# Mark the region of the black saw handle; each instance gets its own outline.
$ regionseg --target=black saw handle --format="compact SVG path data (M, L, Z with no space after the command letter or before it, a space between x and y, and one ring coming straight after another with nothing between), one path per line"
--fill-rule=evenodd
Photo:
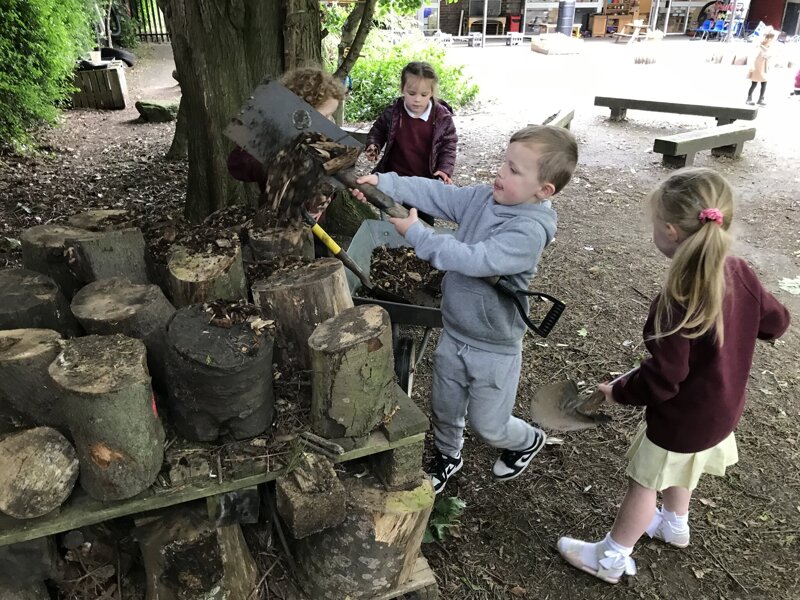
M521 317L529 328L541 337L546 338L556 324L565 309L565 304L548 294L541 292L521 290L513 287L502 277L488 277L483 279L489 283L501 293L511 299L514 303ZM549 301L552 305L542 320L538 325L532 322L526 312L523 299L527 297L532 297Z

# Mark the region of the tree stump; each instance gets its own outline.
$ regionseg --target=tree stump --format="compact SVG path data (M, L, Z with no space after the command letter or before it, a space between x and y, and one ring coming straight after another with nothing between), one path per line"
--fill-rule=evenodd
M70 310L68 302L53 279L41 273L26 269L9 269L0 271L0 329L42 328L55 330L67 337L78 335L79 327Z
M25 268L47 275L53 279L67 299L71 299L75 292L81 287L81 283L70 270L65 255L65 242L67 238L78 238L87 234L86 230L68 226L52 224L31 227L23 231L20 237L22 247L23 263Z
M67 236L65 240L65 250L68 266L77 279L84 284L98 280L121 275L134 283L148 283L145 261L145 242L141 230L137 228L127 228L94 232L86 232L79 237Z
M353 306L352 297L348 287L343 265L338 259L329 258L315 261L296 270L279 272L264 280L256 281L251 288L255 304L264 310L266 318L274 320L276 324L276 352L279 364L286 366L292 365L304 370L311 368L308 339L319 324Z
M256 262L270 259L279 256L299 256L310 259L314 259L314 245L313 234L309 228L305 227L300 229L279 227L264 229L251 229L247 231L248 245L251 249Z
M194 253L177 244L172 247L167 264L167 286L173 303L177 308L218 299L235 300L247 298L247 287L241 251L237 240L235 252L230 254L221 252L216 254Z
M348 495L346 517L343 523L295 542L295 557L297 565L297 579L309 597L318 600L340 600L344 598L372 598L405 582L412 574L434 500L432 485L427 478L420 479L418 485L409 490L388 492L373 477L351 478L344 482Z
M180 309L174 314L167 327L167 359L166 363L168 398L171 421L181 436L193 441L213 441L226 431L238 440L263 433L271 424L274 411L272 360L274 339L267 329L252 328L249 322L212 324L210 315L199 305Z
M313 369L311 419L312 429L321 436L329 438L362 437L367 435L390 414L393 407L392 388L394 381L394 365L391 324L388 313L378 305L362 305L342 312L319 325L308 340L311 353L311 364Z
M65 422L74 440L80 463L80 485L93 497L102 501L126 499L140 493L153 483L162 465L163 457L164 430L155 412L154 398L146 365L146 349L142 341L120 335L102 336L91 335L67 341L63 350L48 369L62 396Z
M97 232L115 229L127 228L133 226L133 222L129 211L121 209L93 209L69 217L66 221L67 225L77 228L93 232Z
M58 427L64 423L58 393L49 375L49 366L61 351L61 337L58 332L46 329L16 329L0 331L0 400L0 404L7 403L13 410L22 415L33 424Z
M195 507L188 510L185 505L163 511L160 516L153 519L137 520L136 536L140 543L147 580L147 600L183 600L198 599L251 600L251 595L258 581L256 565L248 549L239 523L214 529L205 510Z
M164 364L166 351L165 334L167 324L175 310L158 286L150 284L139 285L122 278L115 277L94 282L81 289L76 295L71 304L72 312L88 334L108 335L116 333L142 340L147 348L147 359L149 370L155 386L160 390L165 389L166 375Z
M0 511L16 519L29 519L47 514L58 508L70 495L78 476L79 465L75 450L66 438L53 428L40 427L8 435L0 441L0 481L4 482L0 489Z

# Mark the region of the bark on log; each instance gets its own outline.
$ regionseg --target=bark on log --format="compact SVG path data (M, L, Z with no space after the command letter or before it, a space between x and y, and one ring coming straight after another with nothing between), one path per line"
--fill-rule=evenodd
M49 224L36 226L23 231L20 237L22 247L23 263L25 268L44 274L52 278L59 287L66 298L71 299L75 292L81 287L81 283L70 270L65 255L65 242L67 238L76 238L87 234L86 230L62 225Z
M388 313L378 305L363 305L344 311L319 325L309 339L313 373L311 419L312 429L321 436L329 438L362 437L367 435L390 414L393 407L392 388L394 377L394 365L391 324Z
M311 367L308 339L319 324L353 306L352 297L348 287L343 265L339 259L319 259L299 269L276 274L264 280L255 281L251 288L255 304L264 310L266 318L274 320L276 324L276 352L278 364L295 367L305 370Z
M155 411L154 398L146 365L146 349L141 341L120 335L104 336L91 335L67 341L64 349L50 366L49 372L62 396L65 422L75 442L81 467L80 484L93 497L103 501L126 499L139 493L153 483L163 463L164 430Z
M147 348L147 360L150 373L155 387L160 390L165 389L166 375L164 364L166 357L166 344L165 340L166 326L175 309L158 286L150 284L140 285L132 283L126 279L115 277L94 282L81 289L76 295L71 304L72 312L88 334L108 335L116 333L142 340Z
M142 232L137 228L127 228L85 233L78 237L66 236L65 241L67 263L74 276L83 284L115 276L122 276L134 283L148 283L145 261L145 242Z
M76 451L66 438L53 428L40 427L8 435L0 441L0 481L4 482L0 489L0 511L17 519L35 518L49 513L58 508L70 495L78 476L79 467Z
M171 509L162 513L160 517L145 522L137 521L136 536L140 543L147 580L147 600L177 600L200 599L251 600L257 581L257 568L247 546L239 523L214 529L205 510L195 507L187 511L185 506Z
M57 390L49 375L49 366L61 351L62 336L56 331L45 329L17 329L0 331L0 404L6 404L33 424L57 427L63 424L62 409Z
M185 101L182 96L179 105L176 126L171 145L166 155L167 159L173 161L182 160L186 158L188 154L188 119Z
M230 255L221 253L212 255L194 254L178 244L172 247L167 266L168 287L173 304L178 307L219 299L236 300L247 298L247 288L241 252L241 248L237 246L235 253Z
M344 598L372 598L405 582L412 574L434 500L434 493L430 481L423 477L412 490L387 492L372 476L360 478L352 477L344 482L348 494L347 516L342 524L295 542L295 557L297 565L297 579L309 597L318 600L340 600Z
M226 432L238 439L250 437L263 433L271 424L274 410L272 360L274 339L267 330L253 330L248 323L240 323L224 328L210 324L209 314L200 306L182 308L174 314L167 327L167 377L168 399L171 421L181 436L193 441L213 441Z
M256 262L282 256L299 256L310 259L314 259L314 247L313 234L309 228L298 229L294 228L272 228L268 229L248 229L248 245L252 251L253 257Z
M55 330L68 338L79 334L78 324L71 312L67 300L53 279L41 273L26 269L8 269L0 271L0 329L42 328Z
M122 209L93 209L69 217L66 222L69 226L93 232L98 232L116 229L121 229L128 228L133 226L133 221L129 211Z
M322 66L321 45L321 30L320 23L313 18L309 19L309 14L320 14L319 6L315 0L286 0L286 16L283 29L284 45L284 53L286 60L285 68L288 70L303 67L318 67Z

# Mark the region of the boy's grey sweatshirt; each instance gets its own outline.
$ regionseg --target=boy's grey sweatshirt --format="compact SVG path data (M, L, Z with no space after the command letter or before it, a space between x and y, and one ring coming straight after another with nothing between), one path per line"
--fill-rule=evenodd
M406 231L406 239L415 249L416 255L446 273L442 283L443 294L441 308L444 327L457 340L484 350L505 354L514 354L520 351L526 327L513 302L480 278L488 276L505 276L511 285L526 291L543 250L555 237L557 218L549 200L538 204L501 205L494 202L492 186L486 185L461 188L435 180L416 177L400 177L393 173L379 174L379 189L405 205L415 207L436 217L456 222L460 225L454 235L438 233L420 223L416 223Z

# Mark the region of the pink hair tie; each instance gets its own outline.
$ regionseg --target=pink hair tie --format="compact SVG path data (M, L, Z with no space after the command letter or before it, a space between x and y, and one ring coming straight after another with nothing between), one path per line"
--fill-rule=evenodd
M703 224L713 221L719 226L723 226L723 213L717 208L707 208L700 211L698 218Z

